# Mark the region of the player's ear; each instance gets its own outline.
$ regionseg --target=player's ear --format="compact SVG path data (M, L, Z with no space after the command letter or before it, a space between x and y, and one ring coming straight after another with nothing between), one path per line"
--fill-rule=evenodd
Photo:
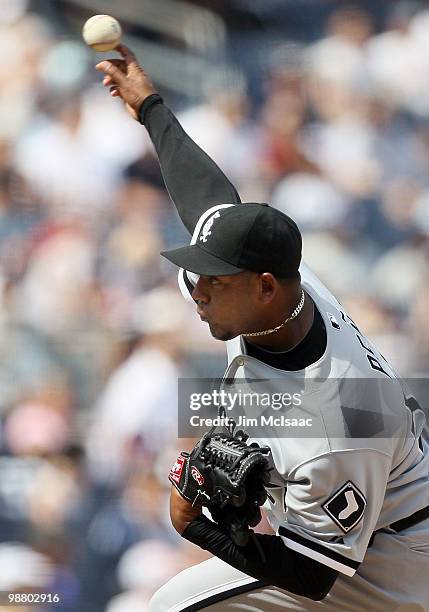
M258 274L259 278L259 290L260 298L265 304L269 303L273 299L276 294L278 290L278 282L272 274L268 272Z

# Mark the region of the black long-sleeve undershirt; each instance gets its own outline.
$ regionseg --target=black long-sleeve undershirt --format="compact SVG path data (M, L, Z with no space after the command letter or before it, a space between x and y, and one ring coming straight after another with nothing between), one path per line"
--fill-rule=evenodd
M216 164L186 133L174 115L162 102L161 97L155 94L145 100L140 110L140 119L147 129L156 150L166 187L183 223L188 230L192 234L199 217L212 206L220 204L240 204L241 200L235 188ZM240 548L212 522L202 516L190 524L182 536L251 576L294 593L314 599L321 599L327 594L338 576L338 572L286 547L279 536L255 534L247 547Z
M164 181L171 198L185 227L192 234L199 217L212 206L220 204L240 204L241 200L235 188L216 164L185 132L175 116L162 102L160 97L155 94L145 100L140 110L140 119L148 131L158 156Z
M283 589L298 595L319 601L325 597L335 582L338 572L306 556L287 548L279 536L260 534L253 533L245 547L239 547L215 524L202 514L188 525L182 535L186 539L210 552L225 562L248 575L269 584Z

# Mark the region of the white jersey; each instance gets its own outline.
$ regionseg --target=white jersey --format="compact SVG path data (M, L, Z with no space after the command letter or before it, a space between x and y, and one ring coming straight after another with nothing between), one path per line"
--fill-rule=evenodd
M282 538L286 546L349 576L353 575L361 563L374 532L429 505L429 445L424 436L425 416L390 365L347 315L341 305L306 265L302 264L300 270L303 288L312 298L324 321L327 334L327 349L318 361L300 371L283 371L270 366L246 354L241 336L227 342L228 364L225 380L268 380L273 393L277 387L283 391L286 380L288 389L311 399L304 407L324 425L322 435L309 438L276 436L271 429L267 438L257 436L257 441L271 447L275 469L266 510L270 524ZM183 294L187 297L198 277L180 270L179 283ZM384 423L386 416L395 416L395 428L387 435Z

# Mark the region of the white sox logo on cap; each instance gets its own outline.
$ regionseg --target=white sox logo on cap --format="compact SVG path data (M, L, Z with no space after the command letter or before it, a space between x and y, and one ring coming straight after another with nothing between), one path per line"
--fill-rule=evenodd
M218 211L208 219L204 225L202 229L201 233L199 237L199 240L205 243L210 235L212 234L211 229L213 225L215 219L219 218L220 216L220 212Z
M263 203L247 203L238 205L219 205L203 213L198 221L190 244L167 251L163 251L162 255L186 271L205 276L224 276L238 274L245 270L257 272L270 272L280 278L296 278L301 258L302 242L301 235L297 226L286 214Z

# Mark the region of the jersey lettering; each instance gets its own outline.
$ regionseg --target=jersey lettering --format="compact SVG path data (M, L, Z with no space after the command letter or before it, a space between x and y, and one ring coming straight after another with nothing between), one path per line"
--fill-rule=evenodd
M359 329L352 319L342 311L340 311L343 321L347 323L356 330L359 334L361 333Z
M372 368L373 369L380 372L384 374L390 378L390 376L383 368L378 360L372 355L367 354L367 358L369 363Z
M347 323L357 331L356 337L360 344L362 348L366 351L366 355L368 362L372 369L384 374L390 378L390 376L383 368L379 361L375 356L374 352L371 348L366 346L361 336L362 335L359 329L352 319L342 311L340 311L343 321Z

